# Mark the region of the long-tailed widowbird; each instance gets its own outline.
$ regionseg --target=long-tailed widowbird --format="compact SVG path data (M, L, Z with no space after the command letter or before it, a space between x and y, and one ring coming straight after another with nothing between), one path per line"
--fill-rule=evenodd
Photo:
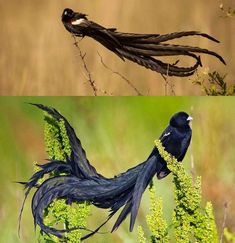
M28 182L23 183L25 186L25 200L31 189L36 188L32 201L32 212L34 219L35 226L38 225L42 231L48 234L52 234L58 237L63 237L63 233L67 230L61 230L45 225L43 219L44 211L50 204L54 200L63 198L70 202L89 202L98 208L109 209L110 213L105 223L100 226L95 230L82 238L83 240L93 235L122 207L123 208L114 225L111 231L115 231L130 213L130 231L132 231L135 223L142 195L155 174L159 180L166 177L170 172L165 161L160 155L156 146L145 161L121 174L112 178L107 178L98 173L88 160L85 152L78 137L76 135L74 130L65 117L62 116L56 109L39 104L32 104L45 111L57 121L63 120L71 148L71 154L66 161L50 161L43 165L39 165L40 170L31 177ZM192 119L186 112L179 112L171 117L169 124L162 134L159 138L166 151L174 156L178 161L182 161L187 151L191 138L192 132L189 123ZM38 180L47 174L52 172L56 172L56 176L48 178L39 186ZM22 208L20 215L22 214L24 202Z
M67 8L63 11L62 17L62 21L66 29L75 36L82 37L88 36L94 39L113 52L123 60L127 59L154 71L155 71L164 75L184 77L193 75L199 66L202 66L200 55L199 56L194 53L202 53L211 55L217 57L222 63L226 64L224 60L218 53L209 50L197 47L181 45L168 44L164 42L184 37L191 36L199 36L204 37L212 41L219 43L219 41L210 35L196 31L177 32L163 35L157 34L140 34L119 32L114 28L106 28L88 19L86 14L75 12L71 9ZM191 57L195 59L195 64L190 67L182 67L178 66L178 60L175 64L165 63L155 58L155 57L168 56L183 56L181 55Z

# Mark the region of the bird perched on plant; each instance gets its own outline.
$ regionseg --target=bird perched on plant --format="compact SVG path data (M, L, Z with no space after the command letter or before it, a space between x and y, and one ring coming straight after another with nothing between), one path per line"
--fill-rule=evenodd
M113 52L123 60L127 59L154 71L165 75L172 76L186 77L194 74L198 67L202 65L200 57L194 53L205 53L217 57L221 62L225 64L224 60L221 56L214 52L209 50L191 46L167 44L166 41L188 36L201 36L213 41L219 43L215 38L207 34L196 31L177 32L163 35L155 34L139 34L118 32L115 28L106 28L96 23L89 20L88 19L86 14L75 12L71 9L67 8L63 11L62 17L62 21L66 29L75 36L82 37L88 36L94 39ZM165 63L153 57L168 56L180 56L180 55L192 57L196 61L194 66L188 67L181 67L177 65L178 61L175 64Z
M35 226L38 225L44 233L54 235L61 238L65 232L70 230L61 230L45 225L43 219L44 211L55 199L65 199L69 202L89 202L98 208L109 209L110 213L106 221L95 230L82 238L83 240L93 235L122 207L123 208L114 225L111 231L115 231L130 213L130 231L132 231L135 223L142 195L155 174L160 180L170 173L165 160L160 155L157 148L155 146L146 160L140 164L112 178L107 178L98 173L95 168L91 165L86 156L86 153L81 144L72 127L69 123L66 118L53 108L38 104L32 104L45 111L57 121L63 120L72 151L67 161L50 161L46 164L38 167L42 168L32 176L29 181L25 183L25 200L31 189L36 188L32 201L32 212L34 219ZM179 112L172 116L168 126L159 138L166 151L175 157L178 161L182 161L187 151L191 138L191 130L189 123L192 119L189 115L184 112ZM45 180L40 186L37 181L46 174L56 172L53 176ZM23 204L21 212L23 211Z

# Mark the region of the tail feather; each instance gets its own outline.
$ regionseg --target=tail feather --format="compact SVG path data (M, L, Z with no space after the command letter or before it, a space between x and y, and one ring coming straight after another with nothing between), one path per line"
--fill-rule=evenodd
M175 32L167 34L160 35L154 36L156 35L150 35L146 38L136 38L131 41L134 43L139 43L144 44L142 43L151 44L156 44L167 41L184 37L190 36L194 36L196 35L204 37L208 39L217 43L219 43L219 41L213 37L205 33L202 33L198 31L187 31L183 32Z
M132 201L128 201L125 205L123 209L115 223L111 231L112 232L114 232L126 218L131 211L132 207Z
M143 169L143 170L138 177L136 182L132 197L131 217L130 224L130 231L133 231L134 226L140 204L141 199L144 192L146 188L155 174L156 174L157 165L155 156L154 156L150 158ZM160 168L157 169L160 170Z
M157 38L161 35L159 34L140 34L132 33L118 32L116 31L112 33L116 38L120 40L120 43L125 44L126 44L132 41L134 42L139 40L143 40L141 41Z
M67 173L71 172L71 168L69 165L62 161L52 161L48 163L43 165L36 165L42 169L43 170L41 170L37 172L30 178L28 182L20 182L20 184L24 184L25 188L25 195L21 208L18 221L18 233L19 235L22 215L24 208L25 203L28 196L30 192L33 187L38 187L37 184L40 179L44 177L44 175L49 173L52 172Z
M162 62L162 61L155 59L151 57L139 56L129 52L120 51L120 52L124 57L145 67L152 70L168 76L173 76L186 77L192 75L196 70L201 63L200 61L199 63L199 59L197 56L197 61L194 66L186 68L182 67L178 67L174 65Z
M128 51L134 52L140 55L157 56L165 56L182 55L186 55L190 56L190 54L195 53L202 53L214 56L219 59L222 63L226 65L226 63L224 59L218 54L212 51L205 49L197 47L187 46L183 45L163 44L137 44L135 43L131 44L131 43L127 46L125 46L125 49L130 50Z
M63 119L67 133L70 143L73 154L73 160L71 160L71 164L73 168L74 173L78 175L83 175L84 178L97 177L102 177L101 175L97 173L96 169L90 164L86 156L86 153L81 144L81 142L76 135L74 131L74 130L65 117L64 117L55 109L54 108L45 106L41 104L35 104L31 103L29 104L33 105L46 112L58 121Z

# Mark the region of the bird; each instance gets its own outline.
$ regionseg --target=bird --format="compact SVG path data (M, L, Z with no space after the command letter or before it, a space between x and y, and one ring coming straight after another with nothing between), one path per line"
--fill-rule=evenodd
M63 11L61 19L67 31L68 31L74 36L83 38L87 36L92 38L114 53L124 61L127 59L140 65L159 73L163 75L181 77L185 77L193 75L199 66L202 66L201 58L194 53L202 53L211 55L219 59L224 64L226 64L223 58L215 52L205 49L197 47L182 45L177 45L165 43L167 41L189 36L200 36L215 42L219 43L219 41L213 37L205 33L198 31L192 31L176 32L162 35L158 34L139 34L118 32L116 28L106 28L94 22L89 20L86 14L75 12L71 8L67 8ZM177 65L179 61L178 59L174 64L164 62L155 58L155 57L174 56L190 56L191 58L195 59L195 64L190 67L182 67Z
M55 199L65 199L70 203L75 202L79 203L88 202L98 208L109 209L110 212L105 222L101 224L98 228L83 236L80 240L85 240L98 232L101 227L105 224L118 212L121 207L123 208L112 228L111 232L115 231L127 217L130 213L130 225L129 230L133 231L134 226L143 193L156 174L158 179L163 179L171 172L167 167L167 163L160 155L158 150L155 146L145 161L112 178L108 178L98 173L96 169L90 163L83 148L80 140L76 135L74 130L66 118L59 113L55 108L50 107L39 104L31 104L46 112L57 121L63 120L71 149L71 154L67 157L66 161L57 161L49 160L47 164L38 165L40 169L26 182L21 182L25 187L25 198L20 212L19 225L25 201L32 188L36 189L32 199L31 208L35 226L39 226L42 232L54 235L59 238L65 237L64 233L72 230L62 230L47 226L43 220L43 212ZM162 134L159 138L166 151L172 155L180 162L184 159L186 153L191 141L192 131L189 124L192 119L186 112L178 112L171 117L169 124ZM46 178L42 184L37 183L45 175L52 172L56 172L53 177Z

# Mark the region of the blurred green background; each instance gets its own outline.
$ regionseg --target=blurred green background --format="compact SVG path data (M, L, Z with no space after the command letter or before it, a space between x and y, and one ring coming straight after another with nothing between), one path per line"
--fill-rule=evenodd
M150 0L146 1L140 0L86 0L81 1L73 0L25 0L21 3L17 0L4 1L0 0L1 32L0 44L1 48L0 67L0 94L7 95L93 95L92 90L86 79L86 75L82 66L78 51L73 45L74 41L64 27L61 21L61 15L64 8L69 7L75 10L88 14L89 19L107 27L114 27L123 32L150 33L158 33L162 34L179 31L194 30L205 32L219 39L221 43L217 44L204 38L196 37L188 37L172 42L188 45L200 46L218 52L228 62L226 67L214 57L202 55L203 68L199 68L198 74L202 76L205 71L217 71L223 74L228 74L227 82L234 83L235 73L235 47L234 40L235 18L223 18L224 14L219 7L223 1L225 10L229 7L235 9L235 0L173 0ZM113 69L124 75L145 95L165 95L163 78L158 74L129 61L124 62L118 57L90 38L86 38L78 44L86 55L86 62L101 96L105 92L115 95L137 95L120 77L105 69L100 60L97 51L101 54L105 63ZM192 80L196 80L196 75L190 78L169 78L174 84L174 90L177 95L199 95L204 94L199 87L192 84ZM188 66L192 64L191 59L181 57L180 64ZM169 62L174 63L177 58L173 58Z
M23 193L22 186L14 183L14 181L25 181L33 174L33 162L44 163L47 155L44 149L43 130L44 125L42 112L34 107L30 106L25 102L35 102L53 106L57 109L70 121L81 141L89 159L99 172L108 177L112 177L145 160L153 148L155 139L159 137L163 130L168 124L170 118L175 112L186 111L195 118L192 124L193 130L192 144L183 163L190 173L192 156L194 160L196 174L202 176L203 200L211 200L215 208L218 230L222 229L223 213L224 209L223 204L228 201L229 206L226 224L231 230L235 232L235 210L234 206L235 190L234 186L235 176L235 156L234 152L235 138L235 98L199 98L194 97L190 98L132 97L127 98L123 97L101 97L97 98L91 97L70 98L62 97L43 98L27 97L16 98L16 97L9 98L0 97L0 155L1 159L0 180L0 242L15 243L20 242L29 243L36 242L30 206L30 198L26 204L22 220L21 239L17 235L17 221L19 212L23 199ZM129 217L122 226L114 234L98 235L87 241L89 242L136 242L136 226L133 233L128 232ZM154 179L157 189L157 193L164 198L164 212L167 218L171 218L170 211L173 207L172 182L172 176L170 174L165 180L159 181ZM94 228L108 216L108 211L94 209L90 217L89 227ZM148 194L144 193L136 225L140 224L145 226L145 217L148 212ZM114 223L114 217L102 231L109 231Z

